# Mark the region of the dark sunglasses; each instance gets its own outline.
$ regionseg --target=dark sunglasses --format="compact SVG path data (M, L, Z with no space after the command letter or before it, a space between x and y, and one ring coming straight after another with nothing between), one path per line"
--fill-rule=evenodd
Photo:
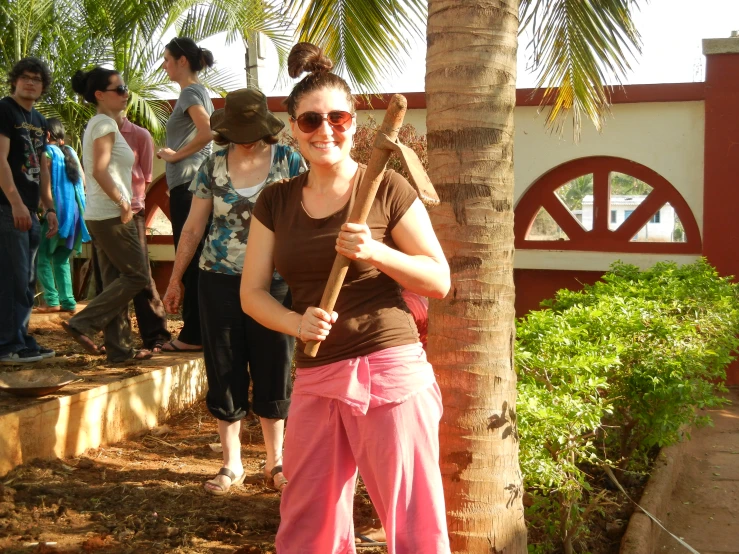
M105 89L105 91L107 91L116 92L118 95L123 96L129 92L129 89L127 85L118 85L117 87L110 89Z
M344 132L350 128L352 123L353 117L351 113L344 111L333 111L326 113L320 113L309 111L302 114L296 118L292 118L297 124L300 130L306 133L310 133L318 129L322 124L324 120L328 121L332 128L337 131Z

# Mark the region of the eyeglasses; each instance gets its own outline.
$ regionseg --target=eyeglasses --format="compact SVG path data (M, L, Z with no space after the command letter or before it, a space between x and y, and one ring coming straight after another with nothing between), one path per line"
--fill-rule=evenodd
M127 85L118 85L117 87L109 89L105 89L105 91L115 92L119 95L122 96L126 95L129 91L129 89Z
M43 79L41 77L26 75L28 74L23 74L19 76L19 79L28 82L30 82L36 85L41 84L43 83Z
M345 132L351 127L352 121L354 116L350 113L345 111L333 111L326 113L320 113L309 111L303 113L296 118L290 118L296 122L300 130L306 133L311 133L318 129L322 124L325 119L329 124L335 131Z

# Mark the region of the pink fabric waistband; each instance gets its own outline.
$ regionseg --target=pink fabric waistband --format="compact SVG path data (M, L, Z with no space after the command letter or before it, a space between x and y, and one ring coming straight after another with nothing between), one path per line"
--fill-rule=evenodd
M386 349L363 356L316 367L297 369L293 395L311 395L334 399L345 403L350 406L355 415L366 415L368 409L391 403L400 403L435 383L435 378L432 367L427 361L425 352L420 343L415 343Z

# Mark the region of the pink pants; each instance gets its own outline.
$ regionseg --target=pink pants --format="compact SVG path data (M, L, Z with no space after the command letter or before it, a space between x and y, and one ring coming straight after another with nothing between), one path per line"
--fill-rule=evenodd
M386 531L389 554L449 554L443 490L439 468L438 425L442 411L441 396L424 353L419 344L389 349L356 359L320 367L298 370L287 429L283 472L289 481L281 499L281 522L276 540L277 554L355 554L353 522L353 499L358 468Z

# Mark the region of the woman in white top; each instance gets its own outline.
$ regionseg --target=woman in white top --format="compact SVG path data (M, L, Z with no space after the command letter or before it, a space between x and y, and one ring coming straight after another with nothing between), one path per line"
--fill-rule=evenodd
M87 307L61 326L90 354L101 354L90 337L104 330L106 356L110 362L117 363L132 359L143 360L153 355L147 350L136 351L132 348L128 305L135 295L147 285L149 276L131 209L131 183L134 154L119 131L115 119L127 107L128 89L117 71L98 67L88 72L77 71L72 80L73 89L87 101L97 106L97 114L88 123L83 138L83 165L85 170L87 191L87 207L85 218L98 257L104 289Z

